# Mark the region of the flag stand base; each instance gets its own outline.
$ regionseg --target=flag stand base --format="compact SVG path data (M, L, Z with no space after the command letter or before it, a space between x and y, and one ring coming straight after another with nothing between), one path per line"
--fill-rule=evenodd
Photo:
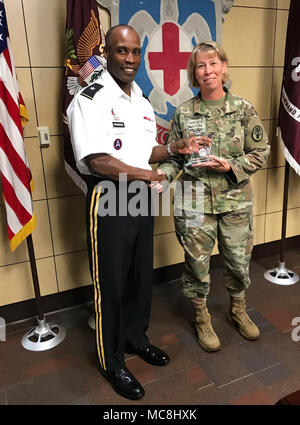
M95 315L93 314L91 315L90 316L88 320L88 324L90 328L94 330L96 329L95 322Z
M66 335L66 332L64 328L53 323L47 324L44 319L42 320L38 320L38 326L26 333L23 337L21 342L23 347L28 350L33 351L42 351L50 349L56 346L63 341Z
M291 285L297 283L299 280L299 275L292 271L287 269L285 266L285 262L279 262L279 266L274 269L269 270L264 273L264 277L269 281L276 284L281 285Z

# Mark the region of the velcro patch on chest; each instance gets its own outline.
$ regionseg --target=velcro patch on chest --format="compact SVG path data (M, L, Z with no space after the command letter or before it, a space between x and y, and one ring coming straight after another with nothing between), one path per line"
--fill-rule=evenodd
M104 86L98 83L94 83L86 88L81 94L82 96L87 97L87 98L92 100L96 93Z
M113 121L112 123L114 128L123 128L125 127L125 123L123 122L117 121Z

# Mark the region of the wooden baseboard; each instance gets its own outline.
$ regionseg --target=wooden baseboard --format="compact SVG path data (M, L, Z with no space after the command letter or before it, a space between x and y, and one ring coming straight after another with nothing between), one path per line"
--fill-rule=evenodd
M93 286L89 285L42 297L43 310L45 314L50 312L68 308L93 301ZM36 316L36 303L35 299L28 300L3 306L0 307L0 317L3 317L7 323L23 320ZM181 278L184 263L180 263L173 265L153 270L153 283L157 284ZM253 248L252 259L269 256L273 256L278 259L273 263L275 267L279 258L280 246L280 240L259 245L257 245ZM300 248L300 236L296 236L291 238L286 239L286 250ZM217 268L222 266L222 259L220 255L216 255L211 258L211 269Z

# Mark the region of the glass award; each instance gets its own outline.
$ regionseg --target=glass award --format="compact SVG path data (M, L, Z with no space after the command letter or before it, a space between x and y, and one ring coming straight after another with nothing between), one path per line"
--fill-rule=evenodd
M207 137L212 138L212 133L206 134L206 121L204 117L202 120L196 119L198 120L192 120L188 122L185 128L185 136L190 143L194 137L199 138L203 137ZM210 146L201 146L198 152L194 150L191 151L189 160L186 164L186 166L191 166L196 163L203 162L207 162L211 154L211 150Z

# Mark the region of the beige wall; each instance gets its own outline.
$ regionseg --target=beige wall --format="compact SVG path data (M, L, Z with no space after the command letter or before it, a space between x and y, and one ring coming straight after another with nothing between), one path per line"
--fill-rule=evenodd
M35 183L34 206L37 217L37 227L33 234L42 296L92 283L89 274L85 237L84 210L84 199L64 171L62 150L60 96L64 57L65 0L5 0L11 40L20 88L29 111L30 121L25 130L25 144ZM284 160L275 138L279 96L281 83L289 0L235 0L234 6L226 19L223 29L223 44L229 55L233 92L250 100L256 107L269 134L272 147L270 158L264 168L256 173L252 178L255 194L255 244L273 241L280 238L283 182L284 178ZM26 242L13 253L9 252L3 204L0 203L0 306L32 298L33 292ZM154 267L158 268L183 261L183 253L176 239L172 220L167 217L161 217L156 220L154 241L155 245L155 256ZM287 236L293 236L300 233L297 217L300 211L300 180L292 170L290 185ZM37 137L37 126L49 126L52 145L48 148L40 149ZM102 23L105 31L109 26L109 15L101 10Z

